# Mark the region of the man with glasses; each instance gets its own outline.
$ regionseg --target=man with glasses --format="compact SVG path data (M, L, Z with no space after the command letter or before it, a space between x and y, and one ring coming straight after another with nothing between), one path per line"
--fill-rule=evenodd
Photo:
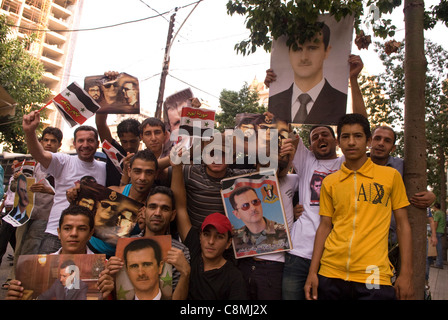
M265 244L272 244L280 239L284 239L286 234L285 226L274 221L269 220L264 217L261 202L255 190L249 186L244 186L234 190L231 194L229 199L233 209L233 214L244 223L244 226L234 231L234 242L235 250L239 251L247 249L255 246L259 247Z

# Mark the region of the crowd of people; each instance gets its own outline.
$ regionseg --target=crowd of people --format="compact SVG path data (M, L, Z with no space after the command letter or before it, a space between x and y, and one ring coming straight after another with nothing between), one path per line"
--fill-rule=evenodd
M226 214L221 196L221 180L260 170L267 165L259 163L243 168L220 162L189 164L175 160L189 151L177 147L170 139L170 133L160 119L148 118L141 123L133 119L126 119L117 125L118 142L113 138L107 123L107 114L96 114L96 127L81 125L74 132L75 157L59 152L63 135L58 128L47 127L38 138L36 131L40 123L39 112L34 111L23 116L23 129L28 150L37 164L34 174L36 181L52 181L51 187L37 183L32 190L36 194L33 215L26 224L16 228L4 222L0 226L1 247L14 242L14 264L20 255L55 254L105 254L107 258L105 268L99 275L97 286L104 299L117 299L116 277L121 270L125 270L134 288L134 300L172 299L215 300L392 299L412 299L414 295L412 280L411 232L406 209L410 204L425 209L435 201L433 192L421 192L408 199L402 179L403 160L390 155L395 149L396 136L392 128L385 126L371 128L356 78L364 65L359 56L349 56L353 112L339 118L336 135L331 125L314 125L309 132L309 147L286 125L288 135L279 139L277 176L292 246L291 250L235 259L232 240L245 241L236 235ZM129 237L135 238L120 257L116 254L116 246L98 237L99 220L95 219L95 206L86 199L78 202L82 179L87 177L115 192L130 198L142 204L136 224ZM151 237L171 235L171 246L163 262L172 265L172 294L168 296L162 290L159 277L162 267L160 247ZM246 189L233 196L234 211L241 215L255 213L260 202L253 190ZM109 158L105 163L94 159L100 141L107 140L125 156L122 165L122 174ZM244 234L258 240L268 237L267 219L263 218L260 223L248 220ZM7 299L22 299L25 289L13 270L3 288L8 290ZM258 117L278 128L285 124L268 112ZM399 250L393 251L397 262L391 269L391 249L398 243ZM17 183L18 175L12 175L9 188L14 193ZM267 86L275 79L275 72L268 70L266 80ZM12 211L12 205L8 196L4 203L6 212ZM61 300L77 295L58 292ZM95 204L109 210L114 203ZM342 157L337 155L337 145L342 152Z

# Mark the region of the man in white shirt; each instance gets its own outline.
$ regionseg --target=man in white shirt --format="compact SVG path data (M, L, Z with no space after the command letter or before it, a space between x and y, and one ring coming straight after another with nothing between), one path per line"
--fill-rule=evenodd
M46 233L38 253L47 254L52 253L59 249L61 245L57 235L57 230L59 218L62 210L68 207L69 203L65 194L68 189L74 186L76 181L80 180L84 176L93 176L99 184L105 185L106 176L105 163L94 159L95 153L99 145L98 134L95 128L88 126L81 126L76 129L74 135L74 146L76 150L77 156L71 156L67 154L59 153L54 153L44 150L37 138L36 131L40 121L40 116L38 111L32 111L30 114L24 115L22 124L28 149L33 158L41 164L43 171L53 176L55 180L55 192L54 201L47 224Z
M90 210L81 206L73 205L62 211L61 216L58 222L58 235L61 241L61 248L52 254L61 254L66 255L70 254L74 255L81 254L93 254L86 245L94 231L94 218ZM97 285L104 299L111 293L115 286L113 277L110 274L107 268L100 273ZM22 285L21 281L15 279L10 281L8 288L8 292L6 296L6 300L21 300L25 289Z

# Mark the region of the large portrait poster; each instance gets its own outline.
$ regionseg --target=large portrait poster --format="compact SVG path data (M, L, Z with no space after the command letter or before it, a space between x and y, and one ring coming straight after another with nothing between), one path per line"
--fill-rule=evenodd
M166 262L167 253L171 248L171 235L161 235L159 236L151 236L119 239L116 250L116 256L123 260L125 264L116 277L116 288L117 300L126 300L141 299L144 294L153 290L160 290L161 300L170 300L173 292L172 283L172 265ZM143 272L138 272L137 268L147 266ZM157 261L157 251L160 251L160 261ZM138 292L142 292L140 298Z
M273 41L271 53L271 67L277 76L277 80L270 84L269 93L269 103L268 110L273 113L276 118L292 123L307 124L319 124L336 125L339 118L346 113L349 71L348 59L351 51L354 19L350 17L343 18L338 23L331 15L322 15L319 20L322 32L310 41L298 46L298 50L288 49L286 35Z
M24 289L24 294L22 300L102 300L102 295L98 288L97 284L100 274L105 268L105 254L54 254L52 255L20 255L15 270L16 279L20 280Z
M225 179L222 180L222 187L221 194L226 214L232 224L233 232L233 247L236 258L240 258L284 251L292 249L289 231L286 220L278 182L275 170L265 170L267 171L257 172Z
M129 237L137 222L139 210L145 205L118 192L114 191L95 182L91 181L82 181L80 185L80 190L75 201L76 204L88 207L91 211L95 212L95 221L94 236L115 247L118 239L124 237Z
M139 83L138 78L125 73L120 73L117 78L112 80L103 75L87 76L84 80L84 89L101 107L96 113L119 114L140 114L140 104Z
M187 89L182 90L171 95L166 98L163 105L163 117L166 129L172 133L180 128L181 111L184 106L191 106L190 102L193 97L193 91L189 88L185 88Z
M31 190L31 186L36 182L35 178L26 176L25 174L20 174L17 179L17 187L14 200L14 206L12 210L7 213L3 218L4 221L10 224L14 227L18 227L24 224L29 221L34 205L34 198L35 194Z

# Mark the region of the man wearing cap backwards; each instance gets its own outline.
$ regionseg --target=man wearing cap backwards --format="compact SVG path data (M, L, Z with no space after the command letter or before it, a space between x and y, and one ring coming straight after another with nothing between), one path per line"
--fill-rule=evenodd
M212 213L205 218L199 230L192 226L186 207L186 194L182 171L182 164L176 165L172 164L172 175L171 188L175 196L177 216L176 218L178 231L182 241L190 249L191 263L190 285L188 299L193 300L240 300L247 299L245 283L241 273L232 262L226 260L223 256L224 251L230 247L232 226L228 218L223 213Z

